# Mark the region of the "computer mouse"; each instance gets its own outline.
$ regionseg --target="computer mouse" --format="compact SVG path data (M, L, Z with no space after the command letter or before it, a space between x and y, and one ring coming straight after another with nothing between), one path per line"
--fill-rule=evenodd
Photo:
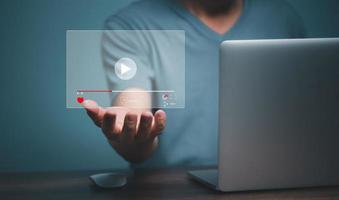
M127 182L127 176L124 174L118 173L114 173L106 173L96 174L89 176L89 179L97 186L103 188L116 188L123 187Z

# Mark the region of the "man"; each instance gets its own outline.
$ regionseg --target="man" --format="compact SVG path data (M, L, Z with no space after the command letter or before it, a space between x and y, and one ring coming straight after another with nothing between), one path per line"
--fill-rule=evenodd
M154 113L150 112L150 98L143 92L137 93L121 92L113 101L114 108L103 109L94 102L89 100L83 102L88 114L97 126L101 128L111 145L123 158L132 163L141 163L145 166L198 165L216 165L217 157L218 75L219 44L224 40L243 39L296 38L304 37L303 25L301 19L289 4L283 0L183 0L179 1L171 0L144 0L132 4L114 15L108 18L105 24L106 29L115 30L186 30L186 104L185 109L164 110L159 110ZM103 46L105 68L109 70L113 67L109 62L109 46ZM141 107L146 109L131 109L135 106L118 100L132 98L139 99L137 107ZM145 83L146 87L128 89L135 90L152 89L151 82L146 76L140 82ZM113 79L108 79L112 89L118 85Z

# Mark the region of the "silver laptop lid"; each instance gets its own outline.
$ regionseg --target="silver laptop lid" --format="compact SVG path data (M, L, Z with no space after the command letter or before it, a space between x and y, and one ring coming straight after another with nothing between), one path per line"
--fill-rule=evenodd
M339 185L339 64L339 38L331 39L303 39L279 40L227 41L222 43L220 57L220 89L219 102L220 106L219 121L219 189L226 191L298 187L328 185Z

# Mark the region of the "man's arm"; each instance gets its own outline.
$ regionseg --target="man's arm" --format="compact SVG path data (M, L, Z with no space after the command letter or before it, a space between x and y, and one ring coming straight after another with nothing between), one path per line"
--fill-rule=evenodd
M130 88L117 95L113 103L113 107L105 108L100 107L96 102L89 100L84 101L83 105L89 116L98 127L100 127L111 145L123 158L130 162L137 163L146 160L158 146L158 135L164 130L166 123L166 115L164 111L159 110L153 114L150 110L151 106L151 99L150 94L141 89L135 88Z

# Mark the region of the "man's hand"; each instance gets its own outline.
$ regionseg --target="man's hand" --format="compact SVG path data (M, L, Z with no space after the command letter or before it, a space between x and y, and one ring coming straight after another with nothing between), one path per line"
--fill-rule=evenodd
M166 123L166 115L164 111L158 110L154 115L149 111L142 111L135 109L129 109L125 107L119 107L103 108L98 106L96 102L89 100L87 100L82 103L89 116L98 127L100 127L111 145L122 157L131 162L141 162L148 158L158 145L158 140L157 136L164 130Z

